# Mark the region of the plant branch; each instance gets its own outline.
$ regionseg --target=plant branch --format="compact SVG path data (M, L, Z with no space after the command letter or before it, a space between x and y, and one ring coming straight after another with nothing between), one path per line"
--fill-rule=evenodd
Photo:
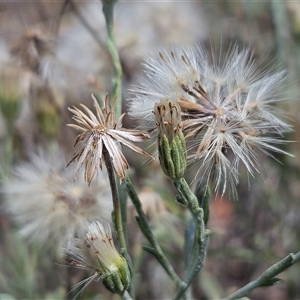
M112 101L116 101L115 108L115 114L117 118L121 115L122 107L122 68L118 51L115 38L113 22L114 12L114 7L117 0L106 0L108 1L103 0L103 11L105 18L108 36L106 42L107 49L110 53L112 60L114 68L114 73L115 71L113 86Z
M121 207L118 194L117 185L116 183L114 171L110 156L106 148L104 146L103 151L103 156L107 170L108 175L112 194L112 197L114 210L112 214L113 220L115 227L117 239L119 243L120 248L120 252L125 258L128 264L130 271L132 271L132 268L131 259L128 253L127 249L126 240L124 234L122 218Z
M298 253L294 254L290 254L280 261L270 267L257 279L249 283L243 287L232 294L223 299L226 300L231 300L238 299L246 295L253 290L258 287L267 286L272 285L277 283L281 280L277 278L274 277L276 276L297 262L300 261L300 250Z
M173 300L177 300L181 299L185 292L197 275L203 266L206 255L206 249L208 244L209 236L210 231L205 229L205 221L203 209L199 206L198 199L190 189L187 183L184 178L179 178L181 179L173 180L173 183L177 190L179 195L180 202L188 207L193 217L196 227L193 246L191 252L189 261L186 270L185 280L186 286L182 286L177 292L173 299Z
M171 279L178 288L185 288L185 284L186 283L182 282L165 256L157 241L156 240L154 235L150 227L146 216L142 208L142 205L138 196L129 178L125 178L123 181L126 190L136 210L138 215L136 218L138 224L142 232L148 240L152 247L148 247L144 246L143 249L150 253L155 257L165 270Z
M127 291L126 290L122 296L122 299L125 300L133 300L133 299Z

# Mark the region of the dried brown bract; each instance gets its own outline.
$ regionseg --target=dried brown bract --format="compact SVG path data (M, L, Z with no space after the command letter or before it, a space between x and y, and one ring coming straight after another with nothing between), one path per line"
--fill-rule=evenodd
M81 104L83 111L75 107L68 109L74 114L73 118L78 124L69 124L67 125L83 132L77 136L75 144L77 147L70 161L67 166L77 159L78 163L74 175L74 180L75 180L82 165L85 163L85 180L90 184L99 166L102 170L102 162L103 152L106 150L109 154L114 168L119 178L121 179L125 178L125 170L129 168L129 164L118 146L120 143L128 147L138 153L146 156L151 157L148 153L144 151L132 142L141 142L150 138L148 134L139 130L134 130L123 128L121 123L125 114L121 115L118 121L115 121L114 112L110 107L109 102L108 95L106 95L103 109L101 109L95 97L92 95L96 111L96 115L84 105Z

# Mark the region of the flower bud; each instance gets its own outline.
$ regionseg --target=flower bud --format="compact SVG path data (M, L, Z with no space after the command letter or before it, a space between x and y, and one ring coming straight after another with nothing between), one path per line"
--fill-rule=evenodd
M164 100L159 103L155 104L154 112L156 120L156 124L159 130L157 144L158 142L158 150L160 162L162 169L167 176L172 180L182 178L186 169L186 145L184 136L182 132L181 117L181 111L179 106L177 102L172 102L168 100Z
M118 267L113 271L108 271L101 276L103 283L108 290L113 293L122 294L128 288L130 281L130 274L128 266L126 261L124 257L120 256L120 259L115 266Z
M71 245L69 250L70 256L74 258L73 264L85 267L94 271L102 281L106 288L113 293L116 293L122 295L129 285L130 281L130 272L125 258L119 254L114 245L109 224L102 224L98 222L94 222L90 224L85 240L74 239L75 243Z

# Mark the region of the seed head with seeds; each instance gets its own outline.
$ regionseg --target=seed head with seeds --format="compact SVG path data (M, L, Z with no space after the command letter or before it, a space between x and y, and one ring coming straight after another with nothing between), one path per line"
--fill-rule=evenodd
M105 286L113 293L122 293L127 289L130 279L130 275L127 263L123 256L120 255L114 245L111 229L108 223L102 224L99 222L92 222L89 226L86 237L82 239L78 238L72 240L68 246L67 250L70 256L73 260L72 264L78 267L92 271L93 271L93 275L87 280L87 283L98 278L101 278Z
M128 163L118 145L120 143L139 153L149 157L152 157L132 142L141 142L149 138L148 134L139 130L124 129L121 123L125 114L121 115L118 121L116 123L114 116L114 110L110 108L109 100L107 94L106 96L103 109L101 109L99 104L93 95L92 96L97 115L93 114L93 112L81 103L82 110L76 107L68 109L74 114L73 119L79 124L69 124L67 125L83 132L77 136L75 144L77 147L70 161L67 166L77 159L78 161L74 176L74 180L75 180L82 165L85 163L85 180L90 184L99 166L102 170L102 161L103 151L107 151L112 161L112 163L118 177L121 179L125 178L125 172L129 167Z
M282 134L291 131L291 126L281 119L285 115L273 105L277 102L283 100L279 92L285 81L285 71L277 72L273 70L259 69L258 65L248 49L240 49L233 45L225 55L216 55L207 51L200 45L196 48L183 48L174 46L173 51L160 53L157 58L148 58L144 66L147 77L140 87L136 87L132 91L135 95L130 101L130 115L135 118L141 119L145 128L155 128L155 120L151 113L156 102L165 99L178 103L181 108L183 130L187 140L190 140L189 164L199 163L196 178L202 175L203 180L213 179L216 191L221 188L223 195L228 184L232 187L233 193L238 182L239 165L241 161L245 166L252 176L255 171L260 171L255 148L271 156L270 151L288 154L276 146L283 143ZM234 154L229 156L230 151Z
M19 227L19 231L20 235L32 243L54 247L58 254L62 254L63 247L67 244L69 240L85 232L88 226L89 222L100 220L110 221L112 208L112 204L109 200L110 190L106 172L101 173L96 186L88 187L84 181L83 176L74 184L72 182L74 168L72 167L65 171L66 160L61 149L57 145L53 145L46 150L41 149L36 153L31 154L28 162L23 162L14 167L12 176L3 182L0 192L4 197L3 208L9 214Z

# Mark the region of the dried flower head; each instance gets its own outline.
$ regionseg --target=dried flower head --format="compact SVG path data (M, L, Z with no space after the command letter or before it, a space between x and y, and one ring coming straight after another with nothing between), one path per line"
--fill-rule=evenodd
M78 145L72 158L67 166L77 159L79 160L74 175L74 180L76 179L80 168L84 162L85 164L85 180L90 184L99 166L102 170L102 161L103 151L107 151L111 157L113 166L119 178L121 179L125 178L125 170L130 168L129 167L128 163L118 145L120 143L139 153L149 157L152 157L132 142L141 142L149 138L148 134L139 130L132 130L123 128L121 123L125 114L121 115L117 123L114 119L114 112L109 105L108 94L106 96L103 110L101 109L95 97L92 95L97 115L96 117L85 105L81 104L83 111L75 107L68 109L74 114L73 119L79 124L69 124L67 125L83 132L77 136L75 146Z
M217 191L223 183L222 194L224 194L228 182L235 192L235 186L238 182L238 171L240 162L245 165L251 175L259 169L255 148L271 156L270 151L288 154L275 145L284 143L281 136L292 128L278 117L283 113L272 105L281 100L278 89L285 80L285 72L276 72L272 70L259 69L256 62L248 49L240 50L237 46L233 46L226 55L222 57L206 51L200 44L197 49L175 47L170 53L159 53L159 58L148 58L144 66L147 77L142 86L133 90L135 97L131 100L130 115L135 118L142 119L145 125L151 128L155 126L155 121L151 112L156 102L161 99L167 99L177 103L181 106L183 128L186 139L191 139L191 154L189 158L191 164L199 162L198 175L202 175L202 180L213 180ZM232 159L227 155L228 151L233 153Z
M69 256L73 259L72 264L79 267L93 271L95 273L88 280L88 282L95 279L101 278L105 286L112 292L122 294L128 287L130 280L130 275L128 266L126 261L115 248L110 226L106 223L104 225L98 222L92 222L89 226L85 239L75 239L69 244L68 248Z
M21 64L21 65L30 70L34 72L38 72L42 58L46 54L50 53L51 49L51 44L49 39L45 38L45 34L44 34L38 29L31 28L26 30L24 34L20 40L11 50L12 54L16 56Z
M65 170L66 161L62 152L57 146L48 151L41 150L36 154L32 154L29 162L23 163L17 166L13 172L13 176L5 181L0 191L4 194L5 202L5 209L20 227L20 234L30 241L44 245L51 245L57 247L58 250L62 250L63 246L67 243L69 239L85 232L89 222L99 220L110 220L110 214L112 210L112 205L110 199L110 191L106 173L102 173L97 186L87 187L83 179L78 180L76 184L72 184L73 168Z
M166 135L168 139L168 140L172 141L177 135L181 133L182 126L181 115L181 110L179 104L176 102L168 101L167 99L163 99L163 100L155 104L154 109L154 113L157 127L159 127L159 133L162 137L162 135Z

